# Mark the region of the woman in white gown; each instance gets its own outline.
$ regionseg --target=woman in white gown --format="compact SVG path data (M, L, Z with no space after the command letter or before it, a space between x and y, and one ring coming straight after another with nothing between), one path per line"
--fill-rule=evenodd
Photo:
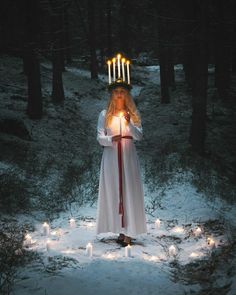
M124 246L131 244L132 237L147 232L146 219L144 205L144 197L139 160L133 140L141 140L143 135L140 115L128 90L124 87L118 85L111 90L111 95L106 109L102 110L99 115L97 127L97 139L100 145L104 147L103 152L100 169L99 189L98 198L96 234L107 232L120 233L117 242Z

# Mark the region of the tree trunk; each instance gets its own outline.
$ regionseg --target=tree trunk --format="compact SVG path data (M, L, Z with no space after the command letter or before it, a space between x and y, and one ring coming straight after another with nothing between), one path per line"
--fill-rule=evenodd
M29 0L24 0L25 16L25 51L23 55L23 59L24 71L27 76L28 90L28 102L26 112L28 116L32 119L41 119L43 110L42 97L41 87L40 72L40 66L38 58L36 53L38 40L38 37L40 33L39 16L39 2L38 0L33 3Z
M111 0L107 0L106 6L107 14L107 55L110 57L112 54L112 45L111 30L112 32L111 25Z
M199 13L199 17L200 25L198 30L196 31L195 36L194 57L195 55L194 74L193 96L192 101L192 121L190 133L190 142L194 151L201 155L204 155L205 151L206 120L207 89L208 77L208 71L207 48L207 30L208 0L200 0L198 9Z
M64 53L66 60L67 64L71 64L72 63L71 46L71 39L70 28L69 15L68 8L64 10L64 23L65 31L64 35L65 41L65 55Z
M61 42L63 35L62 12L63 4L61 0L53 0L55 1L51 1L53 13L52 14L52 24L54 44L52 55L53 53L52 60L53 70L52 93L52 98L53 102L58 103L60 103L64 101L64 96L63 81L62 76L63 66L62 62L63 48L61 48Z
M229 45L230 41L230 36L229 27L223 22L227 21L226 11L225 4L222 0L218 0L217 6L218 10L218 18L219 22L217 26L217 33L215 51L216 49L215 56L215 86L217 87L220 98L224 101L227 100L229 92L230 84L230 79L231 57L231 49ZM223 20L222 22L219 20Z
M130 38L132 38L130 34L129 21L129 16L131 12L129 1L125 0L121 0L123 1L120 1L120 11L119 16L121 20L119 24L119 33L120 45L125 54L128 56L130 55L130 49L129 42Z
M27 64L29 65L27 68L28 93L28 99L27 112L28 116L32 119L40 119L42 116L43 107L42 102L41 84L40 77L40 66L39 61L36 54L34 50L34 48L30 48L27 55Z
M166 21L158 17L158 23L157 21L158 30L158 34L159 54L160 74L161 97L161 103L170 103L169 87L170 79L168 73L169 75L168 51L167 53L168 49L165 43L166 37ZM157 7L157 13L161 15L162 13L162 9L164 4L163 1L159 1Z
M93 79L97 79L98 77L97 61L96 50L96 41L95 22L95 16L94 11L96 2L92 0L88 0L88 13L89 31L89 35L90 53L90 64L91 78Z

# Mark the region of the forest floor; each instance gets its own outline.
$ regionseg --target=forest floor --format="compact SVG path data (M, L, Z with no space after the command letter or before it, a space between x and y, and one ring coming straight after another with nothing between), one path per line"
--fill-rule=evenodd
M0 220L1 232L1 256L3 252L4 240L2 234L10 232L10 228L18 227L32 236L32 243L21 248L13 243L14 256L20 256L20 262L10 271L1 268L0 287L4 285L4 280L9 274L12 285L9 292L16 295L31 294L39 295L106 294L110 291L114 294L163 294L234 295L236 287L236 241L235 230L236 224L235 187L232 180L235 176L235 106L230 99L227 103L222 103L216 95L212 79L212 68L209 66L209 82L207 146L208 157L202 158L192 154L189 146L188 139L191 122L191 96L184 83L184 75L181 65L176 65L176 89L171 90L171 103L167 105L160 104L159 66L134 66L132 80L134 86L132 93L142 117L144 139L136 144L141 166L145 195L145 207L147 219L148 234L137 236L131 249L131 257L125 257L125 249L115 242L117 235L110 233L95 235L98 181L102 149L96 140L96 126L99 112L106 107L108 97L106 91L106 76L100 75L97 81L90 80L88 71L80 66L79 60L75 60L73 65L67 67L63 77L64 81L66 99L63 105L54 105L50 99L51 85L51 68L47 62L42 63L41 67L44 102L44 114L41 120L33 121L27 118L25 111L27 102L26 81L22 71L22 65L20 59L5 57L0 60L1 81L0 120L1 124L0 143L1 152L0 167L2 203L0 205L2 212ZM3 130L4 120L9 118L22 125L21 132ZM50 224L51 230L49 237L44 236L42 225L45 220ZM93 247L93 257L86 256L86 245L90 242ZM69 221L72 216L76 221L72 227ZM155 222L157 217L160 221L159 228ZM24 130L28 130L29 134L27 139ZM11 241L17 238L13 232ZM231 89L234 96L236 89Z

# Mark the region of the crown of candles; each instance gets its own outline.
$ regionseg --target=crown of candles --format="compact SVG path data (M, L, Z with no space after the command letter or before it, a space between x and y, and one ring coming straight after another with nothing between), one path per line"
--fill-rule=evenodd
M129 60L124 57L119 53L117 55L110 60L107 61L108 69L108 89L111 90L119 86L123 87L129 90L133 87L131 86L130 81L130 60Z

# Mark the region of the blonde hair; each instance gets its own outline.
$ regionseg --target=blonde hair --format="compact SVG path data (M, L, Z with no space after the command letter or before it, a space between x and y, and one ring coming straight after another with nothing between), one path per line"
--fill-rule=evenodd
M141 120L139 112L137 109L132 97L129 92L125 89L125 107L129 113L134 125L139 126L141 125ZM114 97L113 90L107 105L107 109L105 117L105 128L106 128L111 125L110 124L112 119L112 117L115 111L115 105L113 97ZM125 123L128 124L128 122Z

